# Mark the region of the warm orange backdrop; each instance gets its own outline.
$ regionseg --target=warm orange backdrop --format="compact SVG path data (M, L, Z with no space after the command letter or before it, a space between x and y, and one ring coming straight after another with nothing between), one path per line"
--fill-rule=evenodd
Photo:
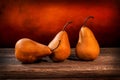
M99 43L101 47L119 47L120 39L120 22L119 24L120 17L119 4L119 0L114 0L108 1L110 0L103 1L105 0L92 0L88 1L80 0L76 1L68 0L57 0L59 1L52 0L51 2L48 0L43 1L31 0L25 0L27 1L21 0L17 0L19 1L14 0L12 1L0 1L0 47L14 47L16 41L22 38L26 37L34 40L47 45L53 38L62 28L66 22L72 20L73 22L72 24L68 26L66 30L68 32L69 40L70 38L71 47L75 47L76 44L78 39L78 33L81 26L87 16L92 15L96 18L91 20L88 23L88 27L94 32L95 36Z

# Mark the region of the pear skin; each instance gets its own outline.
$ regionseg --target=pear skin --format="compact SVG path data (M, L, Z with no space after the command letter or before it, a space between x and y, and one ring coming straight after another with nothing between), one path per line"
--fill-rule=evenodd
M63 30L59 32L49 44L48 47L51 49L52 53L50 56L51 59L56 62L60 62L65 60L66 59L70 56L71 48L70 50L70 45L67 33L63 28ZM64 28L68 25L69 24L71 23L68 23L67 25L66 24Z
M79 38L78 42L76 46L76 55L79 59L84 60L93 60L97 58L100 52L100 48L98 43L93 33L89 28L84 25L81 27L81 29L79 33ZM89 18L91 18L90 16Z
M45 45L41 44L37 42L27 38L23 38L23 39L18 40L15 46L15 57L20 61L24 63L32 63L39 59L43 58L42 57L50 55L52 53L49 47Z

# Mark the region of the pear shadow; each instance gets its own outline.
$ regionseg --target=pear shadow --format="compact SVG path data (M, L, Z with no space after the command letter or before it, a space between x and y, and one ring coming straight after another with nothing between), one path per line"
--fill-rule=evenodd
M81 60L75 56L77 55L75 55L75 54L71 54L68 59L68 60L79 61Z
M76 56L75 49L76 48L71 48L71 53L69 57L66 59L76 61L80 61L80 59Z
M95 60L86 60L80 59L76 57L70 56L68 59L68 60L73 61L79 61L90 62Z
M75 54L71 54L68 59L68 60L77 61L81 61L90 62L87 60L83 60L78 58ZM90 61L92 61L91 59Z

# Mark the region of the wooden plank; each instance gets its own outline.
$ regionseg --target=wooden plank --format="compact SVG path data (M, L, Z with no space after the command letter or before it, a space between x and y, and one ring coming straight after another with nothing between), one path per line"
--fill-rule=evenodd
M63 61L65 62L56 63L52 62L48 57L42 58L44 59L38 62L39 63L29 64L22 64L15 58L14 53L14 49L12 48L0 48L0 78L5 78L14 79L18 78L22 79L27 78L40 78L45 79L50 78L48 79L57 78L84 78L99 78L103 77L104 78L108 77L110 78L115 77L119 77L120 75L120 60L119 55L120 57L120 48L101 48L101 53L97 59L93 61L82 61L78 59L75 55L74 47L71 52L72 53L68 60Z

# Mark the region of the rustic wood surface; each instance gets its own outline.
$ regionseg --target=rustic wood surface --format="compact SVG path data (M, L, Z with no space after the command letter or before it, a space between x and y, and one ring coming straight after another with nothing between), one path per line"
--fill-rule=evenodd
M56 63L51 61L48 56L39 61L33 64L23 64L16 59L14 55L14 48L0 48L0 79L7 79L5 78L14 79L32 79L36 78L37 79L47 80L58 79L56 80L63 79L70 80L74 79L75 80L79 80L79 78L83 79L87 79L88 80L92 78L92 79L97 78L97 80L101 80L102 78L107 79L113 79L120 80L120 48L101 48L101 52L99 56L96 60L92 61L82 61L78 59L75 55L75 50L76 49L72 48L71 53L72 53L70 57L66 60L63 62Z

